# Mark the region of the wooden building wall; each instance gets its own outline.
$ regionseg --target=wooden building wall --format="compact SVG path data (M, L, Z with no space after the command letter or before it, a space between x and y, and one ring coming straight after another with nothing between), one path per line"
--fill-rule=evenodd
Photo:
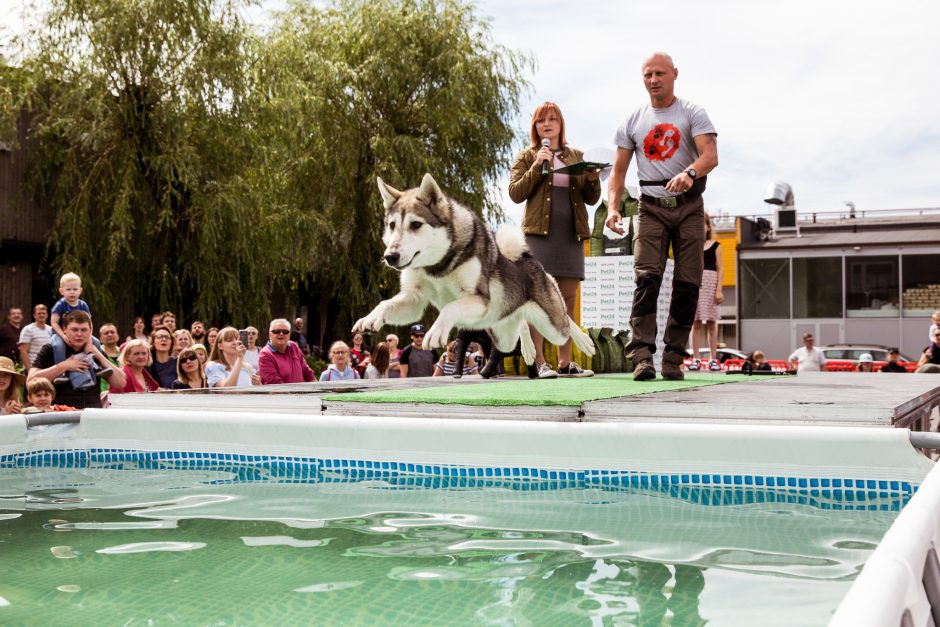
M27 193L26 184L27 170L26 157L29 146L27 135L29 121L27 114L22 114L18 122L18 142L16 146L0 145L0 307L4 312L14 306L23 308L28 322L33 304L41 302L51 305L53 301L52 278L43 267L44 248L52 226L52 213L48 206L35 200Z

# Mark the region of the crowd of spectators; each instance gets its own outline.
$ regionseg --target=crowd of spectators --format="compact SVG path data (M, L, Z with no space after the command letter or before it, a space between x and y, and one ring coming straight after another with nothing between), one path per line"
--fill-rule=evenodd
M328 354L329 362L320 373L313 369L320 350L307 340L303 318L271 320L266 343L259 344L259 328L211 327L197 319L187 327L177 325L178 317L170 311L153 314L148 323L144 316L137 316L124 336L113 322L97 323L84 299L81 278L71 272L62 276L58 289L62 297L51 309L40 303L33 308L33 322L24 326L22 308L11 308L0 330L0 413L72 410L107 406L112 395L120 394L219 387L243 387L274 384L410 376L431 376L438 354L421 348L425 327L414 324L404 360L395 335L390 334L372 350L362 333L333 343Z
M152 315L148 335L145 317L135 317L130 332L121 342L118 327L112 322L99 323L97 338L93 334L92 314L82 295L81 278L69 272L59 281L62 298L51 310L43 303L32 307L33 322L23 325L23 311L12 307L0 327L0 413L70 410L108 405L108 395L219 387L241 387L303 382L474 374L484 367L483 351L472 342L464 360L458 360L457 342L451 342L442 356L423 347L425 328L421 323L410 326L410 343L400 350L398 336L390 334L372 350L361 333L354 334L348 343L336 340L329 349L329 364L318 374L307 359L319 351L305 337L303 319L275 319L269 323L267 343L259 347L259 330L251 325L241 330L230 326L219 329L196 319L189 328L177 327L177 316L170 311ZM789 365L802 371L823 369L827 358L815 347L812 333L803 336L804 345L789 355ZM940 372L940 310L929 329L930 343L919 358L917 372ZM891 349L880 372L905 372L896 349ZM748 359L753 370L768 369L763 353L756 350ZM872 371L873 359L867 354L859 358L858 371Z

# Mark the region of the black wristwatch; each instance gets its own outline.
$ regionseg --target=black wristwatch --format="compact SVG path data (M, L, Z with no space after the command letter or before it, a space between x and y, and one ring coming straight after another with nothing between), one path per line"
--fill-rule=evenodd
M693 168L688 168L685 172L693 181L695 180L697 176L697 171Z

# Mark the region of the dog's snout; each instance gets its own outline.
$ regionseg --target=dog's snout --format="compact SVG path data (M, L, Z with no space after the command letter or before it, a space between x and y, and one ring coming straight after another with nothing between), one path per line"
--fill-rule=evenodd
M400 253L387 253L384 257L387 264L391 266L396 266L400 259Z

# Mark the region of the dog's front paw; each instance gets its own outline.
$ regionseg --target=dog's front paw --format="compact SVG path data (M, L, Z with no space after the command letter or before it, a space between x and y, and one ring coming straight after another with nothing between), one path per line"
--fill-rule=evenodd
M371 332L377 331L384 325L384 321L380 311L375 310L365 317L358 320L352 328L352 333Z
M436 321L427 332L424 342L424 347L429 349L446 348L447 340L451 329L446 329Z

